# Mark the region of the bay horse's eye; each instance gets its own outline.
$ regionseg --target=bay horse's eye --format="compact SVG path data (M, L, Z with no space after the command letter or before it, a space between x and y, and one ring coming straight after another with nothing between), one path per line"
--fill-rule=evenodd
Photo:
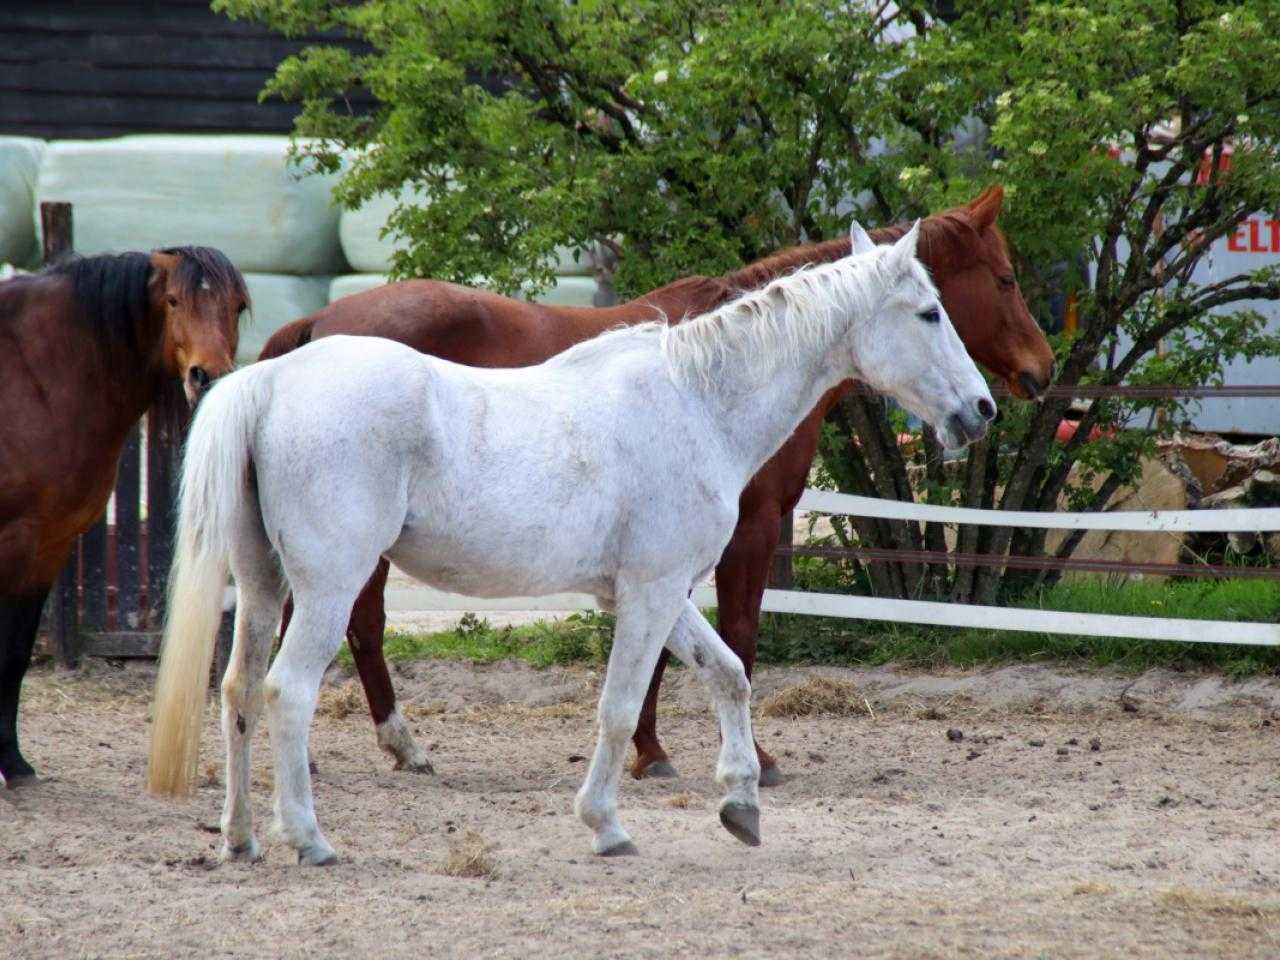
M935 307L927 310L922 311L918 314L919 318L929 323L940 323L940 316L939 312Z
M168 305L171 307L176 307L178 304L178 298L174 295L169 295L167 298Z

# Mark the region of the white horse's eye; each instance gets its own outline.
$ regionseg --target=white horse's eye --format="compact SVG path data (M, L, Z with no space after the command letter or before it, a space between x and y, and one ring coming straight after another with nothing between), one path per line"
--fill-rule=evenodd
M920 319L930 323L940 323L940 314L937 308L932 308L921 312L918 315Z

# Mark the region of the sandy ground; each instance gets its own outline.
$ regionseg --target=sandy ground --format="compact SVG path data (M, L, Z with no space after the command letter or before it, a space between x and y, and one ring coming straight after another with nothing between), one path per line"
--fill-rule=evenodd
M205 780L191 800L164 803L141 793L151 667L99 665L76 676L37 667L28 681L24 726L26 750L45 780L0 794L0 954L6 957L833 956L882 957L1280 957L1278 684L1233 687L1213 678L1150 674L1119 700L1127 679L1105 673L1074 677L1031 666L962 676L820 670L855 682L866 701L856 716L757 719L757 731L783 761L787 782L763 795L764 846L746 849L718 827L713 776L717 732L689 675L677 671L663 718L668 747L683 776L676 781L623 782L622 811L642 856L597 860L570 809L591 745L597 671L428 662L410 665L397 680L413 726L434 757L437 776L397 773L377 750L358 694L340 675L327 685L312 739L319 817L342 860L331 868L299 868L285 848L268 843L261 863L221 865L216 858L221 790L220 739L208 712ZM450 876L449 857L473 831L488 845L494 877ZM259 837L265 839L270 780L265 739L256 754ZM759 678L756 697L764 699L815 671L773 670Z

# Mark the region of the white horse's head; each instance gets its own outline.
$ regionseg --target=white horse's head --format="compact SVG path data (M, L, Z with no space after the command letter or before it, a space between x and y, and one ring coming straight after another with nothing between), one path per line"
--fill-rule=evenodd
M919 230L919 221L894 244L878 247L855 221L850 229L853 256L875 258L882 287L869 314L853 324L850 333L856 377L882 393L893 397L911 412L932 424L947 447L960 447L982 438L997 409L986 384L956 333L925 268L915 256Z

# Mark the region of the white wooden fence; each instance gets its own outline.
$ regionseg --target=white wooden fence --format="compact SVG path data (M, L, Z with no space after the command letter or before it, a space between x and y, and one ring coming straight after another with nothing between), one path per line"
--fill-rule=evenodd
M960 627L979 627L1047 633L1195 642L1280 646L1280 624L1270 623L1126 616L905 600L769 589L764 593L764 611ZM1052 529L1170 532L1280 532L1280 508L1082 513L1020 512L947 507L865 497L808 489L797 506L802 511L906 520ZM420 588L391 589L387 597L387 611L426 610L490 611L515 610L558 612L593 609L594 597L569 593L539 598L479 599ZM715 589L705 585L695 589L694 600L702 607L716 606Z

